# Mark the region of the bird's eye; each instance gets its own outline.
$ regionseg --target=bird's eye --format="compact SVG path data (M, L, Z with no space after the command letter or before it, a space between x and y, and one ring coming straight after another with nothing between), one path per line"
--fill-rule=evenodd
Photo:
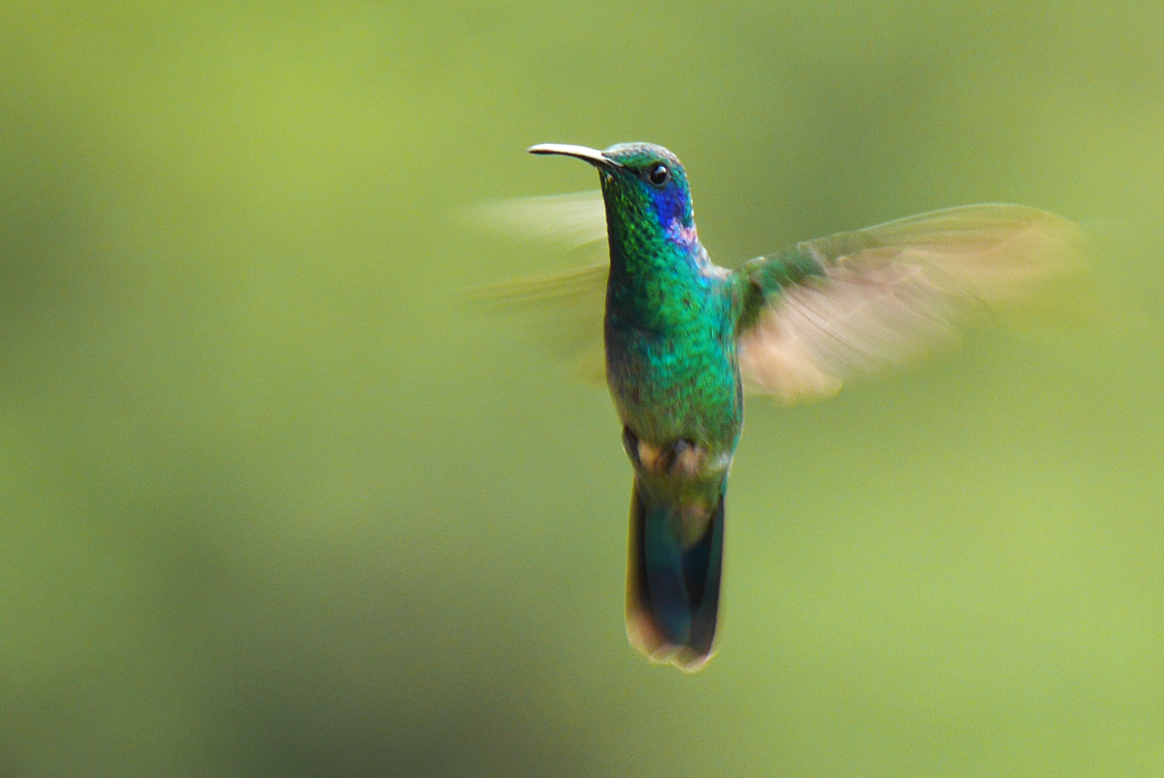
M671 173L668 167L664 164L659 163L653 166L648 172L647 177L650 183L657 187L662 187L671 179Z

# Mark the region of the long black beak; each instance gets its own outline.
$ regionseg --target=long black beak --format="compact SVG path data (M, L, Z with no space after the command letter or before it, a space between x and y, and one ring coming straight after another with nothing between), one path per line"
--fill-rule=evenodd
M532 154L545 155L564 155L579 158L601 169L612 170L623 167L620 163L608 158L600 151L582 146L566 144L539 144L529 148L528 152Z

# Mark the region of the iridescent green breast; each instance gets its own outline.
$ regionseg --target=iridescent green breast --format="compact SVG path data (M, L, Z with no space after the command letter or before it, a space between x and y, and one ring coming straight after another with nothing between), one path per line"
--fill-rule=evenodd
M634 326L618 303L618 295L609 293L606 323L607 372L609 386L622 421L641 438L662 446L681 440L688 440L714 452L730 452L736 446L742 422L742 397L736 353L731 300L723 283L717 282L700 289L687 290L679 306L684 309L664 325L646 329Z

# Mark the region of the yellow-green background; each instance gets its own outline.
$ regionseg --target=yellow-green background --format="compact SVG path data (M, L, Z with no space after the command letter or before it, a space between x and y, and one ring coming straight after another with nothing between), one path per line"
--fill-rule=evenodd
M1164 314L1164 8L1157 2L549 3L6 2L0 8L0 776L830 776L1164 776ZM1107 240L1095 260L1099 311L1087 326L1064 332L981 333L956 355L803 410L753 403L731 482L724 623L718 659L695 677L645 663L626 646L621 616L629 474L607 395L574 381L507 320L480 315L463 289L557 265L559 258L476 233L459 214L484 199L592 188L596 176L581 163L525 156L533 142L608 143L658 141L680 154L693 181L702 239L724 265L809 237L952 204L996 199L1038 205L1093 224Z

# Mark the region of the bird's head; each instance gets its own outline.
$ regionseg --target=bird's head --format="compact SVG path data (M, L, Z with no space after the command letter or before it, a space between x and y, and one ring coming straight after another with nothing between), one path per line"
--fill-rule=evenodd
M581 146L558 144L544 144L531 147L528 152L535 154L554 154L576 157L593 165L599 172L612 245L643 246L665 242L681 248L694 249L698 244L694 222L691 197L685 172L677 157L665 148L657 145L635 142L614 145L602 151Z

